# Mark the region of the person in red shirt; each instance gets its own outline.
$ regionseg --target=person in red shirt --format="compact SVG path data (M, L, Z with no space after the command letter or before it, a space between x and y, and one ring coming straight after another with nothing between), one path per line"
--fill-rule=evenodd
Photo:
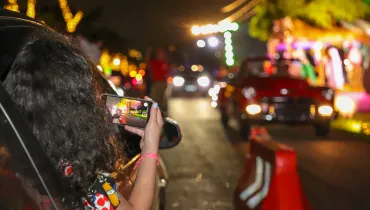
M167 106L166 108L167 103L166 98L167 81L169 74L169 67L164 50L159 48L155 51L155 56L149 60L148 64L152 82L151 87L150 96L153 100L157 102L162 109L166 110Z

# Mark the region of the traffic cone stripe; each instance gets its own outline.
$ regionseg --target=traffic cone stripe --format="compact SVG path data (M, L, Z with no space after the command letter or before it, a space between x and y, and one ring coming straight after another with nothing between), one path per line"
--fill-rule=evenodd
M252 209L259 205L267 195L269 191L271 176L271 165L270 163L266 161L264 164L265 168L264 184L262 190L261 190L250 199L247 203L248 207Z
M255 178L254 182L243 191L240 195L240 199L244 201L246 201L249 197L260 189L262 185L263 177L263 159L260 157L256 157L256 171Z
M257 156L256 159L256 171L255 178L254 182L243 191L241 192L240 196L239 196L241 200L246 201L249 208L252 209L259 205L263 199L267 196L269 190L271 177L271 165L268 161L264 161L261 157ZM262 183L263 181L263 185L262 187ZM263 177L264 174L264 179Z

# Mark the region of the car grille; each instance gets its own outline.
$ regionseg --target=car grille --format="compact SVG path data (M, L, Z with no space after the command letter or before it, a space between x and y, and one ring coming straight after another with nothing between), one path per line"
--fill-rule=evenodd
M310 107L313 103L313 101L311 98L297 97L264 97L261 102L269 104L270 106L273 105L274 107L275 114L278 116L288 116L297 117L308 116L310 113Z
M302 105L313 104L313 100L311 98L301 97L265 97L261 99L262 103L275 104L285 104L298 105Z

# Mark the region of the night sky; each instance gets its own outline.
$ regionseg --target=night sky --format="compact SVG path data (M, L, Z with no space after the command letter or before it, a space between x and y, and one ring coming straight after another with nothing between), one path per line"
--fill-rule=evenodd
M129 0L76 0L70 2L71 6L75 7L87 12L99 7L103 9L98 21L100 27L105 27L118 33L124 38L126 47L132 47L144 50L147 46L154 45L162 45L175 44L191 61L189 62L202 63L218 63L218 59L214 55L216 51L223 53L223 47L221 44L220 49L198 49L195 45L197 38L191 34L191 27L196 24L201 25L212 23L214 24L231 14L221 13L221 8L233 2L233 0ZM241 29L235 35L235 42L239 44L235 49L236 55L241 59L248 55L262 55L265 51L265 44L252 39L248 35L248 28L246 23L241 23ZM222 39L222 33L218 36ZM52 2L57 0L48 0Z
M215 55L217 51L222 54L224 53L222 44L216 49L200 49L196 47L196 42L200 37L196 37L191 34L191 26L196 25L214 24L230 15L221 13L221 8L233 2L233 0L126 0L67 0L74 14L77 10L83 11L86 15L76 31L81 33L88 38L95 36L103 40L105 46L114 52L121 52L126 53L128 48L135 48L144 52L148 46L157 46L166 47L170 44L174 44L181 53L181 57L189 58L189 62L218 64L219 62ZM265 44L250 38L248 34L248 28L247 23L240 23L240 30L234 33L233 43L238 43L234 46L236 57L240 60L249 55L262 55L265 51ZM45 8L61 21L63 28L65 27L58 4L58 0L37 0L36 14L45 11ZM99 11L92 13L99 14L94 16L93 21L89 19L92 11ZM17 0L24 8L27 0ZM222 40L222 33L217 35ZM3 4L7 0L0 0Z
M199 24L216 23L227 15L221 13L221 8L231 2L230 0L142 0L78 0L70 1L71 5L84 11L90 11L97 7L102 7L102 13L99 19L99 24L117 32L130 43L137 44L167 44L171 43L178 44L188 41L193 38L190 33L190 29L193 24ZM47 0L51 2L55 2L58 0Z

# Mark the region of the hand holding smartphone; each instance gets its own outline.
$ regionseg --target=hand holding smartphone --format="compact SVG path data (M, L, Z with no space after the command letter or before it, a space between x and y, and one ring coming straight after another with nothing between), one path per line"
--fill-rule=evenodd
M152 101L145 100L136 98L124 97L113 95L107 94L103 94L103 98L106 102L106 105L110 112L113 118L112 123L120 125L128 125L134 127L144 128L148 122L150 115L151 106L154 105Z

